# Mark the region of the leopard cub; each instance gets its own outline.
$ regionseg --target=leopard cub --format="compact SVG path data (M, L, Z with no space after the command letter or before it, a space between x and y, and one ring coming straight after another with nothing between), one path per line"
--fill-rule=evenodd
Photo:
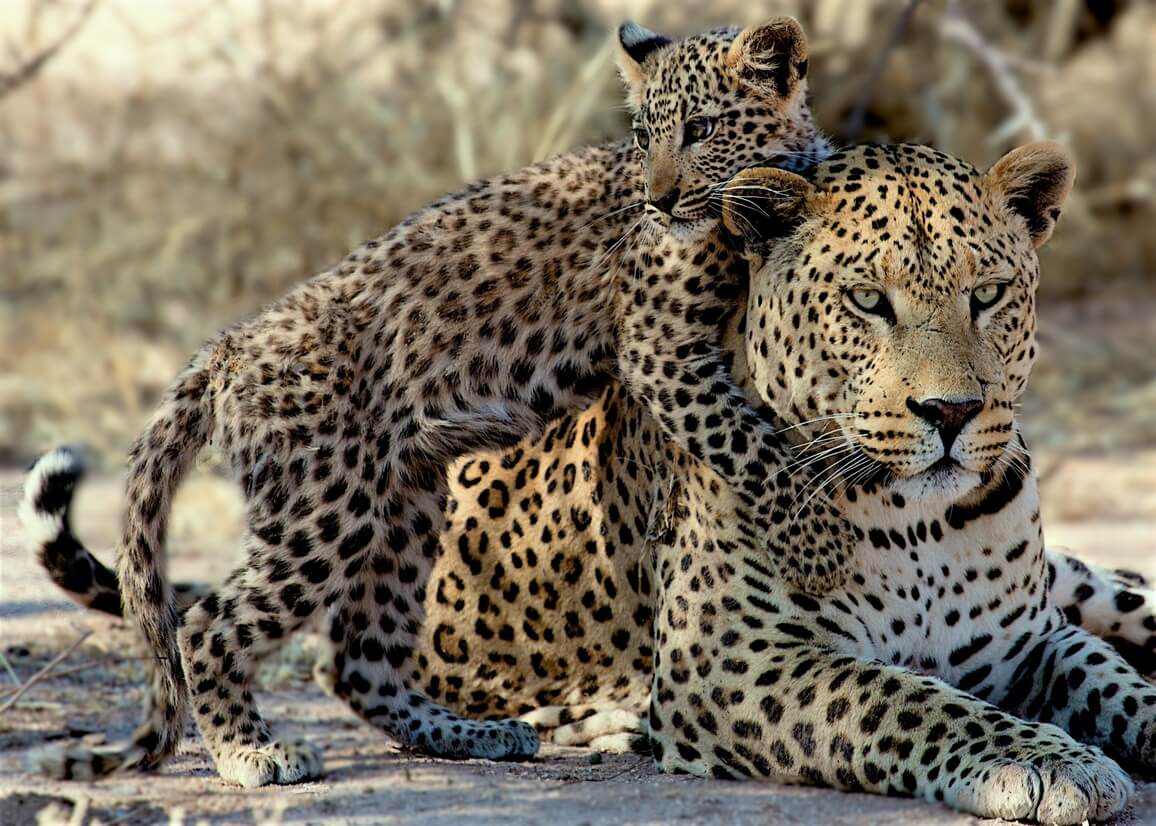
M446 757L526 758L539 747L534 728L516 720L470 721L438 704L414 684L415 653L430 570L439 554L450 461L473 451L513 444L559 416L590 404L609 382L620 377L677 443L723 476L746 504L747 532L762 537L785 577L816 593L839 584L853 535L844 517L817 501L798 522L786 519L784 490L801 494L804 480L778 473L790 459L784 441L735 386L718 351L718 323L731 309L744 268L719 231L719 188L734 172L756 161L795 167L827 153L805 104L806 42L796 22L782 18L746 30L720 29L675 42L629 23L618 31L620 65L636 120L635 139L577 151L477 183L439 199L250 319L225 330L198 352L170 388L129 458L126 520L117 555L122 601L149 645L157 668L145 720L125 746L59 753L52 767L57 774L95 776L125 767L155 767L176 748L189 704L222 778L247 786L301 781L321 772L320 757L309 743L276 739L256 708L251 689L256 665L315 616L325 616L335 648L334 689L357 714L407 746ZM247 501L246 560L224 583L181 615L163 571L164 538L172 497L199 450L212 439L228 456ZM72 452L51 452L33 471L26 522L34 538L88 554L68 530L67 502L80 471Z

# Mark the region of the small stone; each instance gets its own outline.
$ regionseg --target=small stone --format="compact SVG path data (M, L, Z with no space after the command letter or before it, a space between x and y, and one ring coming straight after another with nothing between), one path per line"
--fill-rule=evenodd
M588 760L590 765L599 765L603 763L603 754L600 752L594 752L589 756Z

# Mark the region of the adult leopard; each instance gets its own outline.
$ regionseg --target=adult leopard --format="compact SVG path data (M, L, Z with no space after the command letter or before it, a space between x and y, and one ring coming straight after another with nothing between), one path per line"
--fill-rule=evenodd
M1051 595L1035 479L1014 413L1036 355L1034 298L1039 275L1036 249L1049 238L1075 175L1069 156L1054 144L1035 144L1012 151L985 173L927 147L859 148L830 158L809 180L773 169L739 174L723 212L729 227L744 239L753 264L745 332L751 391L793 426L806 451L828 468L813 496L825 489L855 527L859 541L849 582L820 596L804 593L774 574L738 526L743 506L703 464L673 448L676 520L656 548L655 667L649 718L651 743L663 769L726 777L744 776L922 797L982 815L1063 824L1104 819L1123 809L1133 785L1116 761L1156 769L1156 690L1105 641L1070 623ZM764 192L755 210L744 196Z
M440 544L449 462L481 448L509 445L594 400L609 381L620 376L677 442L715 468L751 507L745 514L782 575L813 591L840 583L853 536L843 516L817 501L798 525L787 521L782 485L769 482L790 457L785 442L734 385L718 350L718 321L732 307L735 289L718 229L717 190L729 176L756 161L804 164L828 148L812 122L805 101L806 41L796 22L781 17L753 28L716 30L675 42L630 23L618 31L620 66L636 117L635 140L573 152L443 197L254 317L226 330L198 352L172 386L129 457L127 516L117 556L122 600L153 653L154 681L144 721L127 744L67 756L64 771L101 775L124 767L155 767L177 746L189 703L222 777L245 786L294 782L318 775L321 758L307 742L277 740L258 712L249 687L257 664L311 618L325 614L339 651L334 662L335 688L361 717L407 745L446 757L525 758L537 751L534 728L517 720L472 722L448 710L412 683L427 581ZM163 545L171 498L199 450L212 439L228 457L247 499L246 563L182 617L164 574ZM35 501L26 512L33 535L46 536ZM52 477L61 454L51 455L38 473Z

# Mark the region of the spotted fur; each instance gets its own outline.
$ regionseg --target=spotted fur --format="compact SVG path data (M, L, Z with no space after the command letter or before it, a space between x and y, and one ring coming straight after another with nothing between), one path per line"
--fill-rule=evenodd
M414 676L428 696L462 713L486 717L520 715L561 741L611 749L637 748L648 730L665 769L917 794L978 812L1061 823L1104 814L1121 806L1130 786L1112 762L1070 738L1098 744L1120 759L1144 753L1144 714L1151 718L1150 690L1104 645L1073 625L1110 637L1142 669L1156 650L1156 605L1137 577L1100 572L1042 546L1031 469L1008 461L953 500L951 473L930 488L917 478L870 480L836 498L858 528L860 568L843 590L818 598L786 586L774 575L735 515L742 507L715 475L672 445L643 406L612 386L584 412L558 420L542 437L503 451L482 451L454 462L440 555L433 569ZM1011 336L1001 349L1019 373L1033 357L1035 259L1025 244L1024 223L985 188L991 182L965 165L927 149L857 150L822 167L811 186L840 194L810 219L810 232L778 241L792 251L756 272L747 315L732 318L726 340L733 374L799 435L845 397L807 396L812 373L776 372L814 331L841 346L824 350L858 366L871 340L842 330L866 323L835 287L855 286L861 264L817 256L868 255L872 249L911 243L898 227L923 205L929 209L926 259L942 279L955 276L948 239L967 236L1014 262L1021 295L983 325L990 337ZM802 309L803 279L825 282L829 272L834 285L808 295L818 319L796 329L789 309ZM820 456L829 418L796 439L801 460ZM913 429L882 436L908 462L919 423L903 401ZM745 226L754 256L778 225ZM876 187L902 187L909 198L887 199ZM895 294L920 292L896 275ZM946 302L930 288L921 307ZM939 362L949 375L964 362ZM810 249L816 271L801 265ZM939 378L923 376L932 393Z
M479 183L435 202L259 314L223 332L197 354L173 385L129 458L126 523L118 550L119 599L142 633L157 663L144 722L124 747L70 752L53 767L58 774L100 775L119 768L156 766L176 747L189 705L222 777L245 786L296 782L316 775L321 761L307 744L276 740L257 710L249 688L256 664L312 618L325 615L334 646L333 687L355 712L405 745L445 757L525 758L538 749L535 729L515 719L473 722L449 710L415 685L423 605L445 522L449 462L475 451L513 444L566 413L586 406L619 377L675 441L721 474L749 506L747 526L790 580L816 593L840 583L853 537L846 519L822 502L811 505L805 523L790 525L774 472L789 459L788 444L735 386L718 351L718 322L733 304L737 285L718 220L717 185L752 161L800 163L827 148L813 126L805 102L805 40L795 21L779 19L749 30L721 29L673 43L628 25L620 31L621 65L648 149L628 141L579 151ZM164 578L163 547L170 501L197 452L212 439L229 458L247 499L246 561L223 584L185 611ZM63 534L44 560L83 576L78 544ZM713 113L712 132L690 136L687 107ZM660 179L694 200L696 213L688 219L678 198L650 191Z
M1074 175L1071 160L1053 144L1036 144L1011 152L986 173L924 147L861 148L830 158L809 181L771 169L743 173L735 185L774 192L757 215L736 203L728 224L746 239L753 262L746 331L751 391L794 426L805 457L831 444L819 482L852 522L860 539L847 585L815 599L777 577L734 527L743 506L698 461L675 459L682 517L656 549L655 670L649 717L652 745L664 769L727 777L757 777L927 798L984 816L1063 824L1105 819L1123 809L1133 785L1118 763L1156 768L1156 690L1105 641L1070 623L1051 595L1035 479L1013 412L1035 357L1036 250L1050 235Z

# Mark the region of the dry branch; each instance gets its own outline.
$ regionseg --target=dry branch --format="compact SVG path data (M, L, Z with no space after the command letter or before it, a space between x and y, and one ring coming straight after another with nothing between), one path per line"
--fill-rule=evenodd
M18 59L17 67L0 72L0 99L34 79L45 67L81 30L96 6L97 0L87 0L79 14L69 27L51 43L32 54Z
M1026 132L1032 141L1047 138L1047 129L1034 104L1017 77L1012 65L1013 61L1001 50L989 42L975 26L952 4L940 23L940 35L944 40L958 44L967 49L987 71L998 94L1012 113L993 130L989 138L992 143L1000 143L1022 131Z
M0 708L0 715L14 706L28 690L47 677L59 664L63 662L93 633L89 630L84 632L65 649L55 657L39 671L27 680Z

